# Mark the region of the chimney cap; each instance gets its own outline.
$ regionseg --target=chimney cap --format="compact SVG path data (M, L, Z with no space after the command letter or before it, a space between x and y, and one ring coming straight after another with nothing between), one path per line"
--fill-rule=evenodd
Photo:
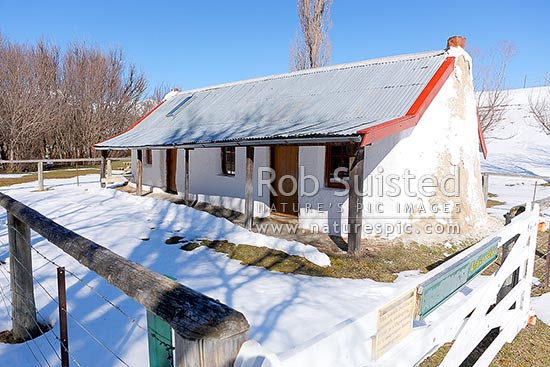
M455 36L449 37L447 41L447 49L449 49L451 47L460 47L464 49L466 44L466 38L462 36L457 35Z

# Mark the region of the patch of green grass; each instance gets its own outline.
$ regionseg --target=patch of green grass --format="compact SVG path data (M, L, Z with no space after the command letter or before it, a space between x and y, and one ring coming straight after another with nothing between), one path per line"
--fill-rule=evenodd
M127 161L116 160L118 161L112 161L112 169L115 170L124 170L128 165L131 162L130 159L129 157Z
M0 187L36 181L39 179L37 173L32 173L19 177L12 177L0 178ZM74 170L58 170L48 171L44 172L44 179L63 179L72 178L77 176L77 171L73 169ZM78 175L82 176L90 174L99 174L99 169L78 169Z
M165 240L165 244L172 245L180 243L183 238L184 237L178 236L173 236Z
M417 366L422 367L436 367L440 365L444 358L446 356L452 345L452 343L446 343L421 363Z
M16 344L25 342L36 338L43 335L47 332L52 329L52 325L41 322L39 322L36 329L32 330L32 335L27 331L28 338L22 339L16 339L14 338L12 330L8 330L0 331L0 343L12 344Z
M528 326L520 331L512 343L507 343L496 356L490 366L493 367L503 366L512 367L524 366L535 367L546 367L550 366L550 355L549 351L550 341L550 327L539 320L538 320L535 326Z
M459 247L451 249L440 246L425 246L418 244L414 244L406 246L402 244L387 245L371 250L365 256L355 257L345 254L328 254L332 264L326 268L314 264L302 257L290 255L284 252L264 247L259 247L241 244L237 245L226 241L212 241L204 240L199 243L184 244L181 249L190 251L200 246L205 246L219 252L227 254L231 259L239 260L242 265L259 266L271 271L325 277L362 279L367 278L383 282L391 282L395 280L397 273L407 270L418 270L425 272L431 269L445 258L447 252L455 252Z
M548 350L550 343L550 327L539 320L534 326L528 326L520 331L511 344L507 342L495 357L490 365L492 367L546 367L550 366L550 354ZM452 343L447 343L441 347L433 354L420 364L419 367L436 367L441 363L452 345ZM460 367L471 366L475 363L475 358L468 358Z
M545 231L543 232L538 232L537 237L537 247L535 257L534 270L533 275L537 278L543 283L544 283L546 275L546 260L545 255L548 251L548 240L549 242L550 231ZM541 286L539 287L532 287L531 296L538 296L544 293L550 291Z
M202 246L198 243L194 242L191 242L181 246L180 249L187 251L192 251L198 248Z
M505 202L497 200L492 199L488 199L487 202L487 208L491 208L497 206L506 204L505 203Z

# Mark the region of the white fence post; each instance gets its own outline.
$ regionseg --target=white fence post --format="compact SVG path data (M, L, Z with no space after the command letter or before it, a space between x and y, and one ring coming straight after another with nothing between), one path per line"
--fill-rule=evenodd
M38 190L40 191L44 191L44 177L43 166L43 162L38 162Z

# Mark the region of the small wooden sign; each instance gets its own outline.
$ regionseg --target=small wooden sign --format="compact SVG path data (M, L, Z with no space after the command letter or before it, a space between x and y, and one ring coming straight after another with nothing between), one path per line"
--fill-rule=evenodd
M373 359L376 360L389 350L393 346L409 335L412 330L415 307L416 295L416 290L412 290L380 308L378 312L377 323L377 333L373 339L372 348Z
M445 301L453 295L462 287L496 260L498 256L498 244L501 238L497 237L482 247L439 274L422 283L418 288L418 292L420 299L419 319L423 319Z

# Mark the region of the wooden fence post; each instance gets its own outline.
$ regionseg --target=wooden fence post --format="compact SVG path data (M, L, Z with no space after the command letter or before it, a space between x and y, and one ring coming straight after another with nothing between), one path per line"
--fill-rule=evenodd
M107 179L111 179L112 177L112 161L111 159L107 159L106 164L106 177Z
M482 187L484 199L484 201L487 205L488 198L489 188L489 174L487 173L482 173Z
M348 253L355 255L360 254L361 248L362 226L363 213L362 208L362 198L364 175L364 147L359 147L352 165L349 172L349 183L348 206L348 222L349 226L348 241Z
M38 162L38 190L40 191L44 191L44 177L43 166L43 162Z
M192 340L184 338L176 333L175 336L175 367L196 367L200 366L209 367L233 367L239 351L242 345L248 338L248 332L244 332L222 339L212 338Z
M20 341L29 339L37 335L41 332L37 324L34 294L32 268L32 260L30 244L30 227L13 215L8 210L8 233L10 260L10 282L12 294L12 332L15 340Z
M66 298L66 292L65 269L64 267L58 267L57 270L58 292L59 325L60 332L59 336L60 340L61 352L61 367L69 367L69 356L68 333L67 313Z
M142 150L137 150L137 154L136 181L136 195L138 196L142 196L142 181L143 163Z
M545 289L547 289L548 291L550 284L550 233L549 235L547 245L546 262L546 266L545 285Z
M101 152L100 175L100 187L102 188L106 187L106 159L109 151L103 150Z
M190 174L189 176L190 169L189 164L190 158L189 160L190 149L186 148L184 150L184 159L185 173L184 194L184 199L186 204L188 205L192 202L191 201L189 194L190 183L189 180Z
M253 183L254 161L254 146L246 146L246 166L245 189L245 228L249 230L252 228L254 215Z

